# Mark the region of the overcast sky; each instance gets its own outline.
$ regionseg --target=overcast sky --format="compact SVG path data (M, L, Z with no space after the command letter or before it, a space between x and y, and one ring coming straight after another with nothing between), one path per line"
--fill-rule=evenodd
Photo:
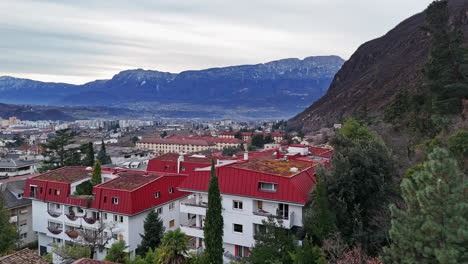
M423 10L432 0L229 0L19 0L0 0L0 74L46 81L83 83L97 79L108 79L121 70L139 68L173 72L196 69L244 64L253 64L293 57L302 58L315 55L338 55L346 59L364 42L382 35L406 18Z

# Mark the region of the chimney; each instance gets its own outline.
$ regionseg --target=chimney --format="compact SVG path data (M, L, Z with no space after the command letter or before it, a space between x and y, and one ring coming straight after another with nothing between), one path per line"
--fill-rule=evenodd
M248 160L249 158L248 151L245 151L244 154L244 160Z
M180 168L181 162L184 162L184 156L181 152L181 154L179 154L179 156L177 160L177 173L180 173Z

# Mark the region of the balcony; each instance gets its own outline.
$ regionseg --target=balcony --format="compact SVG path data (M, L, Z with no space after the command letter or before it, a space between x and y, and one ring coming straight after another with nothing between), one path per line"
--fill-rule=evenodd
M188 199L182 201L180 207L181 212L182 212L199 215L206 215L206 210L209 204L202 202L197 203L195 197L192 198Z
M61 214L60 212L56 212L54 211L48 210L48 214L53 217L56 218L62 215Z
M199 226L196 225L196 220L195 218L181 224L181 230L189 236L194 237L204 238L204 234L203 227Z
M91 225L95 223L97 223L95 222L99 219L89 218L84 216L83 219L87 224L91 224Z
M253 216L254 223L258 224L262 224L262 220L266 220L267 217L272 216L276 219L280 220L283 222L283 226L286 228L290 228L293 226L294 222L294 212L289 212L289 214L285 216L278 212L275 214L259 209L260 210L253 211L254 218Z
M65 214L69 220L74 221L79 218L74 214Z
M55 235L57 235L61 233L62 233L63 230L61 228L57 227L49 226L48 228L49 232Z
M67 231L65 232L71 239L75 239L81 234L78 231L74 230L73 231L72 229Z

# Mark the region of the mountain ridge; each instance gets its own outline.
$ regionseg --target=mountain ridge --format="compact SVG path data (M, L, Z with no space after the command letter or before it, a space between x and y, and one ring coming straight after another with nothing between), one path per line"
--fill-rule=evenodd
M0 77L0 97L4 103L29 104L96 106L103 105L120 106L124 105L130 108L166 104L191 104L193 109L188 108L187 111L196 111L202 106L223 106L232 108L241 107L251 110L254 115L264 116L275 115L290 116L302 110L311 101L315 101L325 93L333 77L345 61L337 56L311 56L303 59L291 58L250 65L242 65L185 71L178 73L174 73L151 70L135 69L122 71L116 74L110 79L93 81L80 85L42 82L26 79L16 79L12 77ZM255 113L255 107L270 109L263 114ZM202 110L200 117L204 115Z

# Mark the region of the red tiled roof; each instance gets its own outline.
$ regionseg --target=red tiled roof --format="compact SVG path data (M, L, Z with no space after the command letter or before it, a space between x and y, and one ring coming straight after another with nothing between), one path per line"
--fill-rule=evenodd
M95 260L95 259L82 258L82 259L77 260L72 263L73 264L118 264L118 263L106 261Z
M226 194L250 197L301 204L307 203L310 191L315 184L315 167L310 167L301 171L290 177L279 176L270 174L256 170L249 170L238 168L238 164L221 166L216 168L216 172L219 182L220 192ZM210 178L210 171L196 171L185 180L178 188L181 190L200 192L207 192ZM259 182L277 183L277 191L273 192L262 191L259 188Z
M36 254L31 250L27 248L16 252L12 254L1 257L0 258L0 263L3 264L48 264L49 262L47 259L43 258Z
M252 136L252 134L258 134L267 135L270 133L262 132L241 132L241 135L244 136ZM270 134L274 137L283 137L284 135L280 133L276 132L274 132ZM238 132L223 132L219 134L222 135L232 135L232 136L236 134Z
M36 180L40 180L57 182L66 183L72 183L92 176L92 171L90 170L86 170L86 167L63 167L58 169L46 172L34 178Z

